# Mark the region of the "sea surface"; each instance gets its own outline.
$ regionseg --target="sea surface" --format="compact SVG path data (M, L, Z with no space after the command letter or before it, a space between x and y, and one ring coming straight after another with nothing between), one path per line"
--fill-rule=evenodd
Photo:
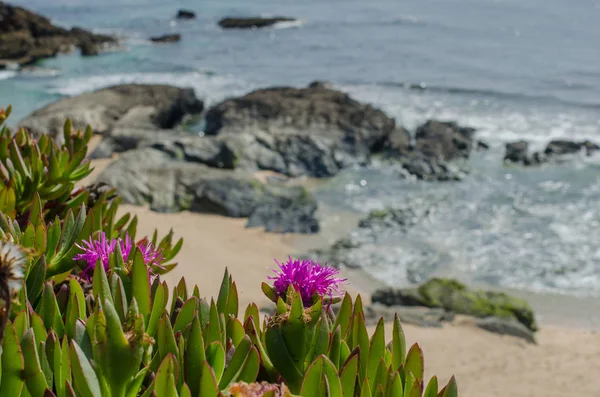
M391 206L429 206L434 209L424 221L404 232L380 234L361 252L363 268L379 281L399 287L438 274L455 277L470 283L533 293L576 299L600 298L600 157L581 158L565 165L528 169L502 166L503 145L508 141L526 138L538 149L554 138L600 140L600 0L304 0L179 0L18 0L13 2L49 16L56 24L81 26L99 32L117 33L125 38L125 49L95 57L63 56L42 62L39 69L24 71L0 71L0 105L14 105L13 123L35 109L63 97L121 83L164 83L194 88L198 96L211 103L261 87L276 85L303 86L314 80L326 80L360 100L375 104L411 130L429 118L452 120L478 129L478 137L492 146L490 151L473 155L470 176L458 183L428 183L403 180L393 167L377 166L362 170L350 170L333 179L319 184L316 191L321 204L325 234L320 242L325 244L356 227L356 220L371 210ZM256 31L220 30L216 21L225 16L256 16L294 16L301 21ZM151 45L147 37L178 32L184 37L179 44ZM196 10L198 17L195 21L173 21L177 8Z

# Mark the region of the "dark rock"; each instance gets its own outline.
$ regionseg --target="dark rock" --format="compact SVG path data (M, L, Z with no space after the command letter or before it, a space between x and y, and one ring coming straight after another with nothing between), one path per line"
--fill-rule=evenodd
M481 318L475 319L475 324L479 327L487 331L503 335L507 335L523 339L532 344L536 344L535 336L533 332L522 324L514 320L510 320L496 317L487 317L485 318Z
M392 322L397 314L401 323L410 324L423 327L441 328L445 323L452 322L455 316L453 313L437 308L413 307L400 307L402 306L391 307L379 304L375 304L365 307L364 312L367 325L375 325L381 317L387 322Z
M446 161L464 158L468 158L473 147L473 138L475 133L475 129L468 127L462 127L453 122L443 122L435 120L430 120L417 128L415 138L416 144L416 148L429 157L432 157Z
M391 158L411 155L412 147L412 139L411 135L409 131L402 127L396 127L390 134L384 144L383 149L386 155Z
M381 303L388 306L421 306L444 309L459 314L469 315L475 317L487 317L492 316L507 319L516 320L532 331L536 331L537 327L533 312L529 305L523 300L512 297L504 293L474 290L455 280L434 278L417 288L392 289L392 288L378 290L372 296L372 302Z
M173 43L178 42L182 39L180 34L166 34L166 35L151 37L150 40L151 41L155 43Z
M179 10L178 11L176 17L178 19L194 19L196 18L196 14L195 12L190 10L181 9Z
M482 141L478 140L476 143L476 150L479 151L486 151L490 148L488 144Z
M174 150L158 149L151 147L144 147L126 152L104 170L98 180L116 188L126 203L138 205L150 204L151 209L162 212L175 212L183 210L206 213L212 213L232 217L248 217L248 227L263 227L270 232L285 233L289 232L302 233L316 233L319 229L318 222L315 217L317 206L316 200L303 188L272 184L264 184L253 178L250 174L207 167L202 164L180 161L181 152L185 156L186 146L178 149L173 145Z
M505 152L504 161L518 164L529 165L533 163L533 162L529 155L529 143L523 140L515 142L505 144Z
M395 127L395 122L379 110L356 101L342 92L315 85L311 88L300 89L285 87L258 90L239 98L227 100L213 107L207 112L205 134L217 135L236 148L240 162L240 167L270 170L290 176L307 175L321 177L336 175L343 168L353 165L363 165L369 162L370 153L381 149L389 134Z
M278 17L267 18L255 17L246 18L240 17L228 17L219 21L219 26L223 28L255 29L258 28L268 27L280 22L291 22L296 20L294 18Z
M149 131L160 129L172 129L181 124L185 118L201 113L203 109L203 102L196 97L193 90L161 85L140 85L132 84L111 87L73 97L60 100L34 112L21 121L20 125L37 135L48 133L55 136L60 140L62 136L61 132L65 119L70 118L75 129L82 129L89 125L93 126L95 132L104 134L117 127L121 128L142 129Z
M506 144L506 151L504 160L527 166L535 165L539 165L543 163L559 163L567 159L571 156L576 155L585 151L585 154L589 156L598 150L600 150L600 146L592 142L586 141L554 140L548 143L543 153L535 152L530 155L528 152L528 143L523 140Z
M74 47L81 48L84 55L96 54L106 44L116 44L117 40L110 36L93 34L88 31L79 28L67 29L53 25L48 19L23 8L12 6L0 1L0 68L9 64L27 65L42 59L55 56L59 53L68 52Z

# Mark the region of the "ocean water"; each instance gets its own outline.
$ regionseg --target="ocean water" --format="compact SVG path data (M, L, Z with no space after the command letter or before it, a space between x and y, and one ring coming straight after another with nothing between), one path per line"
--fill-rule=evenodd
M428 205L435 209L426 220L404 233L382 233L359 253L364 268L380 281L397 287L437 274L452 276L468 282L537 293L555 293L581 297L600 296L600 158L580 158L570 164L532 169L502 167L503 143L526 138L539 148L553 138L590 139L600 143L600 0L410 0L254 1L66 0L15 0L16 4L31 8L66 26L78 25L100 32L117 33L125 38L125 49L95 57L63 56L43 62L38 69L21 72L0 70L0 105L14 104L13 123L33 110L59 98L119 83L165 83L193 88L208 104L261 87L276 85L305 85L314 80L327 80L358 99L380 107L409 129L430 118L453 120L478 129L478 137L492 145L489 152L475 154L471 162L472 174L460 183L426 183L403 180L390 166L350 171L320 185L316 192L322 204L325 228L335 229L334 224L386 206ZM281 15L299 18L299 22L253 31L221 30L216 23L221 17L232 15ZM149 45L147 37L174 32L184 35L180 44ZM197 11L198 20L175 22L172 18L179 7Z

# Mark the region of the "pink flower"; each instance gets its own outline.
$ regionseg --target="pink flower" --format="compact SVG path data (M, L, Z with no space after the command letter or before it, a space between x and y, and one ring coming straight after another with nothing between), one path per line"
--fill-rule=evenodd
M162 255L162 251L157 248L146 238L144 238L137 243L137 246L140 250L144 258L144 262L150 267L150 272L154 274L152 267L157 267L165 271L165 268L159 264L165 259Z
M109 268L109 257L115 250L118 243L120 245L123 262L128 262L133 246L131 237L126 233L125 239L119 238L108 240L105 233L101 232L96 239L91 238L87 241L83 241L81 245L75 245L84 252L74 256L74 260L82 260L86 262L87 266L82 273L83 278L90 280L93 274L96 265L99 259L107 272ZM148 239L144 238L136 244L137 248L141 251L145 264L149 266L149 271L150 275L155 275L153 268L156 267L165 270L161 263L164 259L161 250L155 247Z
M292 285L300 294L302 298L304 306L307 307L311 305L311 297L316 294L321 297L326 296L333 297L334 293L339 294L340 292L339 285L347 280L339 278L339 270L331 267L321 266L318 262L310 260L303 260L293 259L290 257L287 262L281 264L275 260L280 269L274 272L278 275L268 278L274 281L274 287L279 297L285 297L289 286Z
M81 246L77 244L75 245L84 252L74 256L74 260L82 260L87 262L87 266L83 271L81 276L89 280L93 274L94 269L99 259L104 266L105 270L108 271L109 265L109 256L114 252L117 243L120 244L121 252L124 261L127 261L132 247L132 240L127 234L124 241L122 238L108 240L105 233L101 232L95 241L92 237L87 241L83 241Z

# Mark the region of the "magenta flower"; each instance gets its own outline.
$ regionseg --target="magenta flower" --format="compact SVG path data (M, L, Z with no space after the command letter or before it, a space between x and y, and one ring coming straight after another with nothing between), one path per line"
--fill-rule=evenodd
M129 235L126 235L125 240L121 239L122 238L108 240L105 233L101 232L95 241L91 236L88 242L84 240L82 245L75 245L84 252L74 256L74 260L82 260L86 262L87 266L82 273L82 277L88 280L90 279L92 275L97 262L99 260L103 263L105 270L108 271L109 265L109 256L114 252L117 243L120 245L123 261L127 261L132 247L132 241Z
M293 259L290 257L287 262L281 264L275 260L280 269L275 271L276 275L268 278L274 281L274 287L278 296L285 297L289 286L292 285L300 294L302 298L304 306L307 307L311 305L311 297L316 294L322 297L326 295L332 298L334 293L339 294L340 292L339 285L347 280L337 277L340 271L332 267L322 266L317 262L310 260L303 260Z
M162 255L162 251L156 247L146 238L145 238L138 242L137 246L140 250L144 258L146 265L150 266L150 270L152 273L152 267L157 267L165 271L165 268L159 264L165 259Z

